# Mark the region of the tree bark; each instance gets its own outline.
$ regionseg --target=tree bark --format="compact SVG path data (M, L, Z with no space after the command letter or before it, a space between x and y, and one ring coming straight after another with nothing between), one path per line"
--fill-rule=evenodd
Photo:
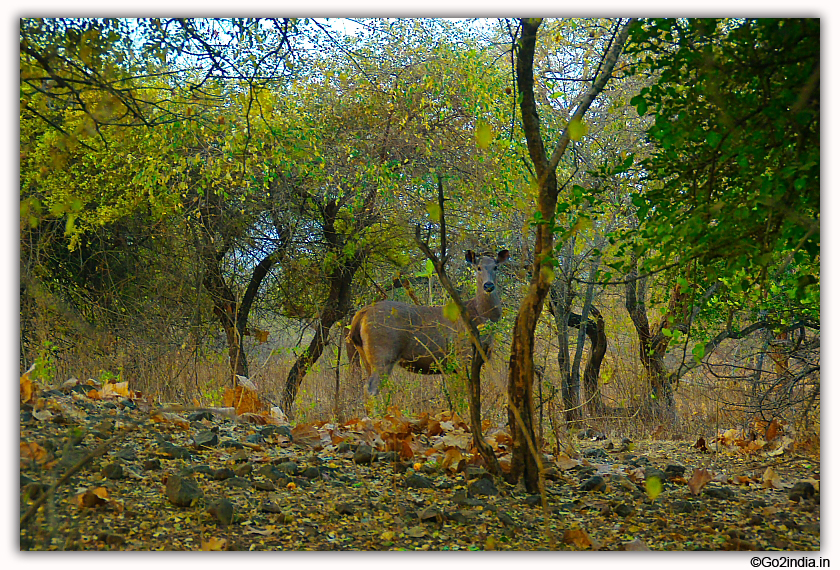
M546 156L541 134L534 92L534 57L537 31L541 23L540 19L520 19L521 31L516 56L516 78L520 95L520 109L529 155L535 169L538 192L536 203L541 223L537 225L534 249L534 263L530 285L520 305L513 329L508 385L509 427L513 440L509 480L514 481L523 478L527 492L538 493L539 475L533 409L533 383L534 369L533 354L535 329L554 274L553 268L554 228L558 191L556 175L556 168L571 139L568 126L563 132L549 160ZM602 63L600 72L573 113L570 123L581 121L595 98L605 87L629 33L631 19L620 30Z
M321 210L324 222L323 231L328 251L335 253L335 266L327 277L329 288L327 297L321 309L315 333L306 350L298 357L287 375L283 396L282 407L289 418L293 417L293 405L300 387L306 374L322 354L329 341L329 332L334 323L346 318L349 313L352 303L352 285L355 274L367 254L362 250L356 251L352 257L345 259L343 251L344 244L342 238L335 226L340 205L334 200L330 200Z

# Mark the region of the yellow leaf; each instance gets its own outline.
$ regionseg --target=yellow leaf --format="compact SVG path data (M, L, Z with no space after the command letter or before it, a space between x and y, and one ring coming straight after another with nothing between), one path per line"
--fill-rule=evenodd
M381 540L386 541L391 541L395 538L395 534L394 532L390 530L386 530L380 535Z
M493 138L493 131L489 124L483 122L479 122L476 126L476 142L478 147L482 149L488 148Z
M427 211L432 219L432 220L440 222L441 218L441 210L440 206L436 203L432 202L427 202L425 206Z
M227 540L223 538L211 538L202 541L201 548L202 551L221 551L226 550L227 544Z
M663 488L660 478L655 476L652 476L645 479L645 488L648 495L651 501L655 500L658 495L662 492Z
M580 141L583 136L588 133L588 126L584 123L582 119L573 119L568 126L568 130L570 139L574 141Z
M446 306L444 306L443 310L443 314L445 318L452 322L456 322L459 318L459 313L457 305L453 299L450 299Z

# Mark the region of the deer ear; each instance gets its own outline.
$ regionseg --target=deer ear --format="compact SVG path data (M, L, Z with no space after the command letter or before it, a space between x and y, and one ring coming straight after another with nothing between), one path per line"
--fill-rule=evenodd
M475 253L471 250L467 250L465 253L465 258L467 262L472 264L476 263Z
M509 258L509 250L505 249L498 252L496 261L498 262L496 263L502 263L506 262Z

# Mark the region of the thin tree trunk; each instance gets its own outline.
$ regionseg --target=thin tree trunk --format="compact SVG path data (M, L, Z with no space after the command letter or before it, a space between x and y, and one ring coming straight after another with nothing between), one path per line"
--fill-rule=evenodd
M509 406L509 428L513 439L510 478L511 482L523 478L527 492L535 493L539 491L539 459L537 455L533 410L534 344L535 329L553 278L554 237L553 230L558 194L556 168L571 139L568 126L563 132L551 156L548 160L541 134L534 92L534 57L537 33L541 19L520 19L521 32L516 55L516 76L520 97L520 112L530 158L534 166L537 179L538 195L536 201L538 212L545 223L537 224L534 248L534 263L530 285L520 305L513 329L508 386ZM604 89L629 33L631 19L621 28L600 67L600 72L573 113L569 124L581 121L597 95Z

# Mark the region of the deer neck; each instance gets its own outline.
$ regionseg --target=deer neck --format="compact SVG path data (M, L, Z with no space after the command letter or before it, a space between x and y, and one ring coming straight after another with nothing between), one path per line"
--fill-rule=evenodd
M482 324L489 320L495 322L499 320L501 316L500 297L499 299L498 288L491 293L487 293L483 290L479 290L474 298L468 302L467 307L471 317L478 324Z

